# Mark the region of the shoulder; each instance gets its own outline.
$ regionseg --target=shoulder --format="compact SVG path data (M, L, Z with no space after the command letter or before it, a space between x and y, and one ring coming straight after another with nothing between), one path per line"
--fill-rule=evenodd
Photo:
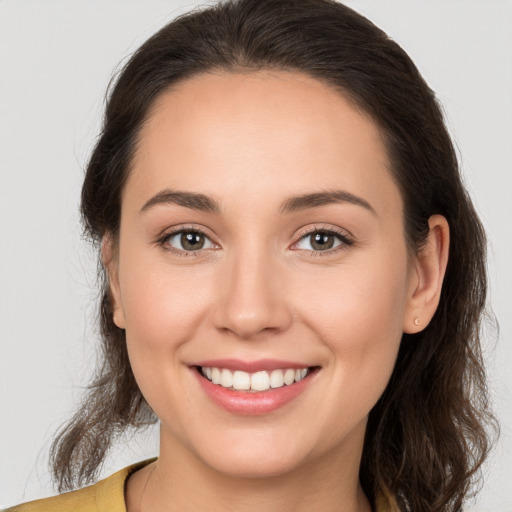
M33 501L15 506L6 510L5 512L65 512L69 511L80 512L95 512L97 509L95 496L97 484L86 488L52 497Z
M146 465L153 460L144 461L125 468L91 486L52 497L33 501L15 506L7 509L2 512L104 512L107 510L110 512L126 512L124 496L124 490L125 482L129 475Z

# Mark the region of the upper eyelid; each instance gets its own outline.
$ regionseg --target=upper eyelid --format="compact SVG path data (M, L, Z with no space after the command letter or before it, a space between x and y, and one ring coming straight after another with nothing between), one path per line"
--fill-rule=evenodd
M208 229L202 226L198 226L181 224L173 227L169 227L161 231L161 233L157 237L158 241L163 238L175 235L181 232L196 232L202 234L212 240L212 235L210 234Z
M297 241L311 234L319 232L323 232L332 234L347 239L354 240L354 236L348 230L337 227L330 227L314 225L312 228L307 228L299 232L297 236Z

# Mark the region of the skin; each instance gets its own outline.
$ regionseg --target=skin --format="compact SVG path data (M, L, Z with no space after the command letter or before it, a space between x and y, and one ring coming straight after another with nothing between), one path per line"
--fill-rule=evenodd
M444 217L431 217L429 240L420 254L412 255L405 244L402 198L389 170L389 161L376 124L325 84L297 72L263 72L202 74L181 83L157 98L142 130L129 179L123 191L120 236L116 245L108 235L103 242L103 258L109 272L115 307L114 322L126 331L128 350L135 377L147 401L161 420L161 448L159 461L132 475L126 487L127 510L198 510L206 505L209 510L303 511L370 511L370 506L359 484L358 473L368 413L384 391L394 366L402 333L419 331L431 320L437 306L448 253L448 228ZM202 390L189 365L201 360L227 357L250 361L266 358L296 361L319 368L302 394L283 407L266 415L249 417L230 413L214 404ZM371 209L345 201L283 213L280 207L289 197L340 189L367 201ZM165 189L205 194L219 203L220 213L202 211L169 202L156 204L142 211L149 200ZM202 231L207 237L203 250L185 252L176 237L162 241L162 236L183 226ZM314 250L306 231L328 229L351 239L349 244L335 237L335 247L326 251Z

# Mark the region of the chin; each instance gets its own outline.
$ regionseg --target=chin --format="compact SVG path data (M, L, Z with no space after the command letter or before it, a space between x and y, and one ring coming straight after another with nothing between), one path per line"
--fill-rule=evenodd
M257 436L241 435L242 439L236 439L237 435L223 443L221 439L210 440L201 446L197 446L196 456L212 469L226 476L242 478L264 478L279 477L290 473L300 468L313 456L312 450L308 449L297 434L293 435L278 435L268 431ZM252 437L251 442L247 442L248 437Z

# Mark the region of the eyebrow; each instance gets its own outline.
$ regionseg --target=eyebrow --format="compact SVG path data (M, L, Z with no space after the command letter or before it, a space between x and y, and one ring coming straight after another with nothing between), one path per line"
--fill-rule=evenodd
M141 209L141 213L142 213L159 204L175 204L189 208L210 213L220 214L221 209L219 203L212 198L204 194L180 191L167 190L163 190L148 200Z
M362 207L376 215L374 208L368 202L362 198L346 191L340 190L333 190L306 194L289 198L281 205L280 210L281 214L286 214L307 209L319 207L326 205L338 203L347 203ZM204 194L192 192L180 191L166 189L158 193L147 201L141 209L142 213L159 204L175 204L192 209L209 213L220 214L221 210L220 204L213 198Z
M280 209L281 213L290 213L306 209L313 208L336 203L347 203L362 207L376 215L376 211L374 209L367 201L360 197L346 191L340 190L335 190L331 191L327 191L307 194L290 198L284 202Z

